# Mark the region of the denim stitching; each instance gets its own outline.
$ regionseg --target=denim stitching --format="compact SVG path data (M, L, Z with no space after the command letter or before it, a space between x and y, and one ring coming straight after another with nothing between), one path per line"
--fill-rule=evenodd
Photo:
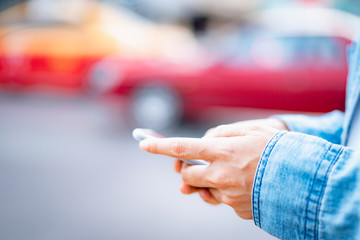
M307 233L307 221L309 217L308 218L308 213L309 207L310 197L312 194L315 183L317 176L318 171L320 168L322 162L325 158L327 154L330 150L331 149L331 145L329 145L328 149L323 153L320 159L322 160L319 162L316 170L313 177L312 182L311 188L308 197L308 201L306 203L305 211L304 228L304 239L306 239Z
M310 236L313 235L314 239L318 239L318 234L316 230L317 230L319 222L317 220L318 215L320 210L321 202L321 200L323 197L325 187L328 177L329 173L339 157L343 151L342 147L330 161L329 159L329 164L325 173L323 177L320 193L317 198L316 202L315 219L313 219L315 223L313 234L308 235ZM304 225L305 226L304 233L304 239L306 239L307 235L307 221L309 218L308 213L309 207L310 197L313 193L315 182L318 177L318 172L324 160L329 154L329 152L331 156L332 151L337 149L331 147L333 146L331 145L330 145L326 152L323 155L321 159L322 159L319 163L315 172L310 191L309 195L309 199L306 205L305 215L306 214Z
M259 226L261 229L260 212L260 193L262 184L262 180L265 170L267 163L267 161L276 143L281 137L287 133L287 131L281 131L276 134L266 145L262 155L260 158L258 167L255 176L253 191L252 197L253 207L253 216L255 224ZM257 214L255 214L255 206L257 206L256 211L257 209ZM257 196L254 195L256 194Z
M330 172L342 153L343 153L344 149L342 146L339 152L338 150L338 152L333 159L328 168L325 175L325 180L323 183L318 201L317 205L316 214L316 218L314 219L318 219L318 216L320 211L321 203L321 199L323 198L327 181L327 180L329 176ZM318 230L319 221L316 221L315 224L315 239L318 239L318 233L317 228Z

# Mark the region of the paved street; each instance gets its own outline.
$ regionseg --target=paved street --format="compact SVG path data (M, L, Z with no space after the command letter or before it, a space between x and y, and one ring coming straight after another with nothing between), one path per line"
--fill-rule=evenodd
M206 204L197 196L182 196L178 190L180 178L172 169L172 159L148 154L139 150L136 142L131 137L131 132L122 122L121 113L115 104L109 104L81 98L69 98L42 96L16 96L1 93L0 101L0 239L15 240L60 240L97 239L101 240L124 239L192 240L239 239L274 239L255 227L252 222L239 219L228 206L211 206ZM206 127L184 126L170 135L179 136L201 136Z

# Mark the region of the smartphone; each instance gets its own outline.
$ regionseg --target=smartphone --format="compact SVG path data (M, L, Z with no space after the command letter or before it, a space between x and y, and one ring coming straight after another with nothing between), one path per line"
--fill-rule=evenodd
M152 130L152 129L137 128L133 130L132 135L135 140L140 141L150 138L165 138L162 135ZM179 159L182 161L187 163L191 165L206 165L210 164L206 161L202 160L197 160Z

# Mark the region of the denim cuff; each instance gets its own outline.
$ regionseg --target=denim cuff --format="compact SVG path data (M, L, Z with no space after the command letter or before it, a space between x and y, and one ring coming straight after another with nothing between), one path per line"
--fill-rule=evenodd
M311 135L319 137L336 144L341 144L341 136L343 129L344 113L340 111L336 110L335 111L318 116L311 116L299 114L293 114L275 115L270 117L280 120L286 124L290 131L302 133Z
M316 239L318 224L318 218L322 199L329 174L333 166L336 162L343 150L342 146L334 144L320 138L299 133L287 132L278 132L269 142L264 150L258 166L254 181L252 198L253 212L253 216L255 224L267 232L281 239Z

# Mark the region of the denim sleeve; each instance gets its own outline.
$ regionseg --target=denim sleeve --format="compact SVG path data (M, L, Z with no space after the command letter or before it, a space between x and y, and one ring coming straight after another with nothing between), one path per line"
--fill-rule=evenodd
M267 232L281 239L360 239L360 156L353 150L327 141L321 138L293 132L280 132L272 138L266 147L260 160L254 182L252 199L254 223Z
M344 113L338 110L319 116L297 115L293 114L285 115L277 115L270 117L278 119L282 121L286 124L290 131L298 132L315 136L320 137L329 141L333 143L340 144L341 142L341 136L343 129Z

